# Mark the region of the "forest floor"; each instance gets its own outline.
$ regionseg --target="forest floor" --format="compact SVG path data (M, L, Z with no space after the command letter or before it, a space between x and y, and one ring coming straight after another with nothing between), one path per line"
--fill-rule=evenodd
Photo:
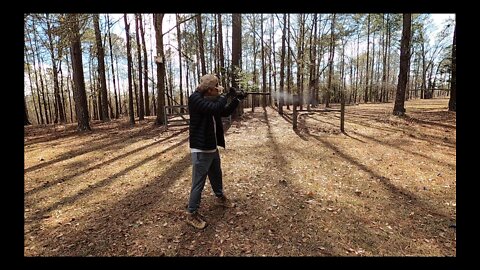
M204 230L196 230L185 222L185 211L191 184L191 162L188 144L188 126L164 127L153 126L154 116L137 123L134 127L128 126L128 118L102 123L94 120L91 132L77 133L75 124L40 127L27 126L24 130L24 256L456 256L456 114L447 110L448 99L406 101L406 117L392 117L393 104L363 104L345 107L345 134L339 131L339 112L301 112L297 131L292 129L290 109L281 117L273 108L246 109L240 121L234 121L226 132L226 149L220 148L225 192L236 204L235 208L224 209L214 205L214 196L209 183L204 187L200 212L209 224Z

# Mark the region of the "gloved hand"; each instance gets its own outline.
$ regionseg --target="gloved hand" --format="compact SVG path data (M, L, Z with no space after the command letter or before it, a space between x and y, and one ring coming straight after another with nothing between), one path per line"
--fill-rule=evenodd
M243 90L239 90L241 91L237 92L237 94L236 98L240 100L240 101L246 98L247 96L247 95Z
M227 95L228 96L234 98L237 96L237 92L238 90L236 88L232 87L230 87L228 92Z
M230 87L228 95L230 95L232 97L236 98L240 100L243 100L247 95L243 90L232 87Z

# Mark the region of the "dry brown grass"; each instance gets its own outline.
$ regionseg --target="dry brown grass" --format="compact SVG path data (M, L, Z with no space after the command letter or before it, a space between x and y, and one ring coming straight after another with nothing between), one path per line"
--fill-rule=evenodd
M292 130L290 110L283 118L271 108L251 110L246 108L242 121L234 122L226 132L227 149L221 149L225 191L237 204L236 209L215 208L210 185L206 184L200 210L209 224L205 230L197 231L184 222L184 209L189 195L191 169L187 127L172 127L167 130L153 126L153 116L131 128L124 120L92 124L93 131L77 134L73 125L51 128L25 127L25 172L24 177L25 229L24 256L456 256L456 231L452 226L456 221L456 115L446 110L448 99L406 101L407 117L399 118L391 115L393 104L371 104L346 107L345 135L339 132L339 113L301 113L297 131Z

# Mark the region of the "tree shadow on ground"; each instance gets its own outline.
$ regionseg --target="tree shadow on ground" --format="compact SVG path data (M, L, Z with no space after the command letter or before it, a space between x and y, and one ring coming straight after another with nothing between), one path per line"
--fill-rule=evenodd
M113 140L111 138L111 134L101 135L101 137L95 140L104 139L104 140L93 143L81 148L68 151L62 154L55 159L43 162L24 169L25 173L31 172L45 167L56 163L61 162L74 157L78 157L80 155L99 150L103 148L112 147L116 147L116 145L122 143L126 144L136 140L142 139L146 134L156 134L159 128L155 126L151 125L144 129L138 131L132 134L128 132L124 134Z
M131 192L117 202L110 205L104 205L103 209L85 215L75 221L79 226L73 227L73 224L68 230L61 226L55 230L61 231L61 238L43 237L43 245L56 248L45 252L45 256L128 256L128 245L133 244L129 236L134 229L141 225L138 221L147 218L151 219L152 212L159 212L157 208L167 192L169 188L190 165L190 154L186 154L175 162L161 175L157 176L141 188ZM159 153L146 158L105 179L101 180L97 184L82 191L77 195L65 198L46 209L41 210L39 214L44 214L58 207L73 203L81 197L92 195L94 189L106 186L123 174L135 169L143 163L158 159L162 154L186 143L188 139L185 139ZM166 209L162 218L178 220L180 214L176 209L170 210ZM154 221L161 223L158 219Z
M42 185L29 190L24 192L25 196L29 196L46 189L69 180L73 178L96 169L100 169L114 162L127 157L133 154L173 138L175 138L179 135L187 131L187 128L183 128L177 132L170 135L170 136L160 139L131 151L122 154L108 160L102 162L90 167L85 164L79 164L75 163L70 165L75 169L73 173L65 175L58 179L54 181L50 181L46 182ZM140 132L133 136L128 139L122 138L114 141L114 142L103 145L100 143L87 149L79 151L78 152L82 154L86 153L89 151L96 151L104 147L113 147L118 150L117 144L121 143L126 145L131 144L130 140L132 140L135 136L139 136ZM78 167L86 167L81 170L77 170ZM59 161L60 158L54 160Z

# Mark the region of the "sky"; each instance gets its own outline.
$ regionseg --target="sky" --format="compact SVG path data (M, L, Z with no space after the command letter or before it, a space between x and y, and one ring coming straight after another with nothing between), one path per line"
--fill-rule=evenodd
M436 25L441 25L446 19L450 18L454 18L455 14L437 13L436 14L432 14L432 16L433 20Z
M434 25L436 25L436 31L440 31L442 28L441 26L444 24L445 20L450 19L448 18L455 19L455 14L446 14L440 13L438 14L432 14L432 17ZM452 37L453 39L453 36Z

